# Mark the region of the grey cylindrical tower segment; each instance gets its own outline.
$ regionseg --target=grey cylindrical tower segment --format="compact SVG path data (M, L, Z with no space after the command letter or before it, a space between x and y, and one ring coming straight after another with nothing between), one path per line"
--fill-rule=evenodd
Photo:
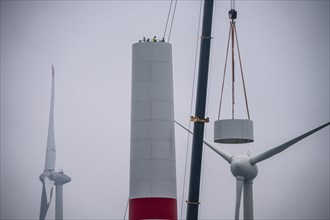
M56 189L55 206L55 219L58 220L63 220L63 186L62 184L60 185L56 185Z
M176 218L176 175L174 125L173 79L172 66L172 53L171 44L162 42L140 42L133 45L132 68L132 89L131 112L131 135L130 158L130 219L143 218ZM145 204L150 203L154 207ZM159 201L159 208L157 204ZM165 216L161 213L164 212Z

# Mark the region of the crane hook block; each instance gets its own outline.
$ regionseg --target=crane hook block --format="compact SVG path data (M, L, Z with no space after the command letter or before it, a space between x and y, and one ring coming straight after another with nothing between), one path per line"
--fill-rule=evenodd
M237 11L235 9L231 9L229 12L229 18L233 20L237 18Z

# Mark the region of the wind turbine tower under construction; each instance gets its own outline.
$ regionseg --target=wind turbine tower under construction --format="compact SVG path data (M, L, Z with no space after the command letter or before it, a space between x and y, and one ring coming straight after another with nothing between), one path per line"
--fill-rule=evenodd
M177 219L177 202L175 148L173 86L172 61L172 51L171 44L163 42L141 42L133 44L132 74L131 126L130 163L129 210L129 220L142 219Z

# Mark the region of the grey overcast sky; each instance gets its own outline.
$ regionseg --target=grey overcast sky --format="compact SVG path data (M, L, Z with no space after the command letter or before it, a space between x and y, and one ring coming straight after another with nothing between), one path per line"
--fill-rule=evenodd
M38 177L43 172L50 104L51 64L55 65L56 81L55 110L55 133L57 152L56 167L72 177L72 181L64 186L64 218L69 219L123 219L128 196L131 80L131 45L144 37L163 36L170 1L1 1L1 219L38 219L42 184ZM249 153L255 155L282 143L330 120L329 69L329 0L284 1L236 1L238 13L237 27L251 117L254 122L255 142L247 145L218 145L234 155ZM254 210L256 219L329 219L329 126L298 143L282 153L258 164L259 173L254 182ZM178 0L170 41L173 48L173 59L175 119L189 127L190 113L198 32L200 1ZM235 180L226 161L205 147L200 216L201 219L232 219L234 215L235 193ZM211 120L206 129L206 139L213 140L213 123L217 118L229 24L228 13L230 1L215 1L212 48L207 107L207 115ZM191 141L185 131L176 126L176 144L178 203L179 217L185 218L186 206L180 202L187 199L188 184L188 172L184 186L184 168L188 141L188 158L190 158ZM239 80L237 86L237 117L246 118ZM230 118L230 91L226 90L221 118ZM54 219L54 200L46 218Z

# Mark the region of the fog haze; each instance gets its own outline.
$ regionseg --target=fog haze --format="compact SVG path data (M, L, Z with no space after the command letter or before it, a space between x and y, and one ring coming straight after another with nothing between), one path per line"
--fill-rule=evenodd
M56 169L63 169L73 180L64 186L64 219L123 219L128 198L130 142L130 124L132 44L137 42L145 36L151 38L155 35L160 39L164 32L170 1L1 1L1 201L1 219L38 219L42 185L38 176L43 172L46 148L51 86L51 64L55 66L55 138L57 154ZM236 1L238 16L236 23L251 117L254 123L255 142L245 145L217 145L234 155L247 154L256 155L287 141L330 120L329 35L329 1L265 1ZM254 182L254 219L329 219L330 194L329 167L330 129L326 127L283 152L258 164L259 173ZM175 119L188 127L190 117L195 112L190 110L194 80L196 46L199 39L198 28L200 1L183 1L178 1L170 39L173 50L174 97ZM236 182L229 169L229 164L205 146L202 179L200 219L232 219L234 215ZM228 11L230 7L229 1L215 1L207 107L207 114L211 122L206 125L205 138L213 140L213 123L217 118L229 26ZM190 163L191 137L181 127L175 126L176 144L178 207L178 217L186 218L186 206L180 202L187 199L189 171L184 175L187 147L188 142L188 168ZM226 82L221 118L231 118L229 77ZM242 88L238 79L236 114L238 118L246 118ZM54 219L54 199L47 215L47 219Z

